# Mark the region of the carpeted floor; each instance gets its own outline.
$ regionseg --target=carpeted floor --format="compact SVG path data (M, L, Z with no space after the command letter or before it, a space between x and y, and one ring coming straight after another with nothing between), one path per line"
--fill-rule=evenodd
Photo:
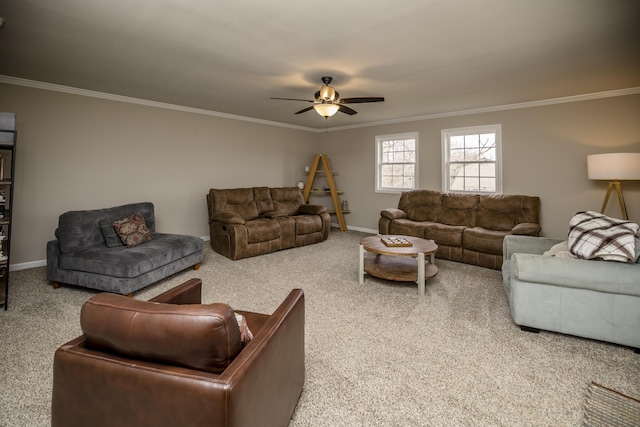
M290 426L577 426L581 423L587 387L593 381L633 397L640 397L640 355L624 347L552 333L531 334L522 331L511 321L499 271L436 259L440 274L428 282L425 296L419 298L416 284L387 282L366 276L364 285L357 284L358 241L366 234L350 231L344 233L333 230L327 242L233 262L207 249L203 266L197 271L189 270L136 293L133 297L145 300L192 277L202 277L204 302L226 301L235 308L271 313L294 286L304 289L306 298L306 384ZM11 273L10 311L0 313L0 426L49 426L53 352L57 347L80 333L78 318L80 306L96 292L67 286L56 290L46 283L45 267Z

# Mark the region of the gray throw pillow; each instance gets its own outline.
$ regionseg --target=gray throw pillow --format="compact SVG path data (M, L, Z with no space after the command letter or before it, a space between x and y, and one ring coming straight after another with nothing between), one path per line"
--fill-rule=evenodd
M116 232L113 226L111 221L105 220L100 220L99 224L105 240L106 245L111 248L114 247L124 246L123 242Z

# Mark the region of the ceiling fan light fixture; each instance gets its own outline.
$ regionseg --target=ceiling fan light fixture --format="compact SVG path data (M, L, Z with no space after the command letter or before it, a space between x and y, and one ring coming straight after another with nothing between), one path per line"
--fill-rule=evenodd
M336 114L340 108L340 105L331 103L320 103L313 106L314 110L321 116L327 118L332 116Z
M336 97L336 93L334 88L330 86L326 85L323 85L320 90L320 94L319 97L321 100L330 101L334 101Z

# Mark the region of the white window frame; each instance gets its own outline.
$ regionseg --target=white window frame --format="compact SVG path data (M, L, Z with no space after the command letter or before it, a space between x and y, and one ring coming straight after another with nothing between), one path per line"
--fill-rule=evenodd
M503 188L502 176L501 135L501 124L494 124L492 125L486 125L447 129L441 130L442 150L442 192L468 193L495 194L502 194ZM496 155L495 161L489 161L495 164L495 191L472 191L452 190L450 187L451 183L450 176L450 138L454 136L458 136L480 134L485 134L488 133L495 133L495 147ZM478 161L469 163L483 163Z
M419 145L418 132L409 132L405 133L388 135L380 135L375 137L376 153L376 165L375 172L376 176L375 185L375 192L382 193L400 193L404 191L408 191L418 189L418 151ZM390 163L384 163L383 162L382 150L384 141L403 140L415 140L415 162L405 162L401 164L408 164L412 163L414 166L414 185L411 187L384 187L382 184L382 167ZM392 163L391 164L399 164L401 163Z

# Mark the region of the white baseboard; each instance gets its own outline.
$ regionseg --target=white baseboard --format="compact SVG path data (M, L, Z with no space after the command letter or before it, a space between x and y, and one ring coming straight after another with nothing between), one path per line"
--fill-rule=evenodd
M24 262L26 263L11 264L9 268L9 271L14 271L27 269L39 267L46 266L47 264L46 260L37 260L39 261Z
M362 232L373 234L378 234L378 231L376 230L358 227L351 226L347 225L347 230L357 231ZM332 222L331 227L335 228L339 228L340 227L338 223L333 223Z

